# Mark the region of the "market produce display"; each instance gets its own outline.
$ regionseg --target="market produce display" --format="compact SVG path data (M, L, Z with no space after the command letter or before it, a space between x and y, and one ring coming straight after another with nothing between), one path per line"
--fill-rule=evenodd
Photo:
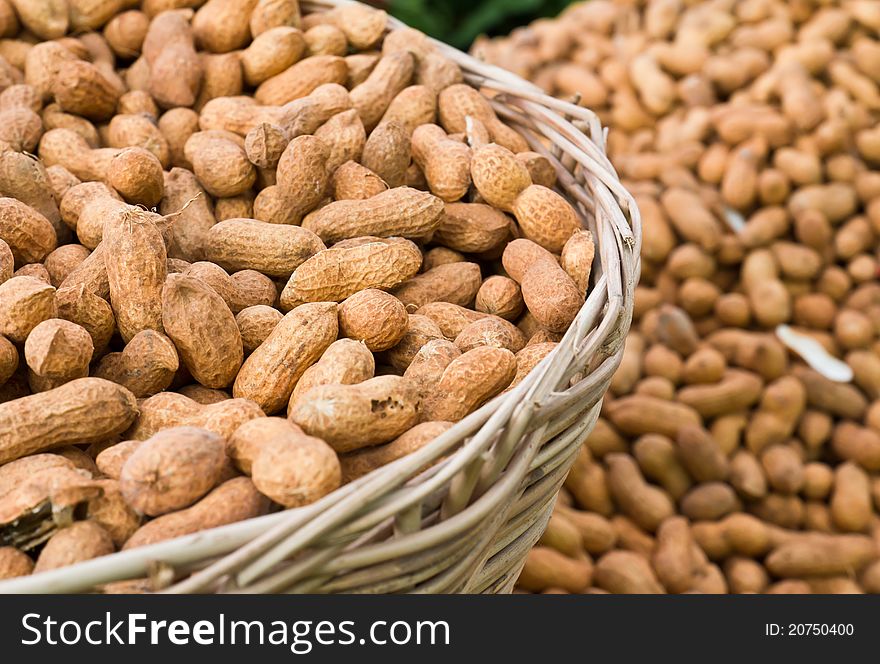
M472 52L538 83L545 91L593 109L609 128L609 153L626 186L636 195L644 221L641 277L632 332L600 418L571 473L546 533L529 557L518 583L523 592L696 592L845 593L880 592L880 284L877 280L880 210L880 3L869 0L819 1L735 0L618 2L595 0L574 5L555 20L541 20L504 39L478 42Z
M590 287L595 245L581 212L555 190L557 166L497 115L487 96L463 81L461 70L416 30L388 28L386 13L357 3L302 16L295 0L106 0L0 0L0 525L0 580L40 572L314 502L359 477L419 449L494 397L516 385L554 349L582 307ZM116 590L156 589L151 580L135 581Z

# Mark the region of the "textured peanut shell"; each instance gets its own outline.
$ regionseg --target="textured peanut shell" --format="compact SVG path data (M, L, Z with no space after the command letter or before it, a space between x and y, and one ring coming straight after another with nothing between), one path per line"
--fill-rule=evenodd
M15 259L9 244L0 237L0 284L2 284L13 276Z
M388 239L371 238L369 242L355 246L335 247L319 252L296 269L281 294L280 301L282 309L289 310L305 302L341 301L354 294L367 288L390 289L415 276L421 264L421 254L417 246L410 241L397 238Z
M171 274L168 278L162 292L162 317L166 333L174 343L183 363L198 382L207 387L221 389L232 382L241 366L243 355L242 341L234 316L221 297L209 286L197 278L179 274Z
M406 181L406 172L411 162L411 146L410 133L403 124L396 121L384 121L372 131L366 141L362 154L361 163L385 181L389 187L396 187L404 185Z
M0 191L20 201L43 215L53 228L59 245L70 240L71 234L61 221L58 205L49 173L43 164L28 153L8 151L0 155Z
M292 392L287 412L292 410L305 393L314 387L321 385L339 384L346 385L357 384L374 377L375 369L375 361L372 354L362 342L349 339L339 339L331 344L324 352L319 360L305 371Z
M24 348L24 355L29 369L40 377L64 381L87 376L93 352L93 344L90 336L84 328L74 323L59 319L49 319L37 325L28 336Z
M281 156L288 145L290 140L285 130L276 124L261 122L249 131L245 137L245 149L249 160L260 168L276 169Z
M412 135L412 152L413 158L425 175L430 191L448 203L459 201L467 192L471 183L470 171L471 151L467 145L449 138L441 127L431 124L425 124L417 128Z
M513 212L525 237L532 240L552 252L560 252L571 236L582 227L573 207L560 195L551 189L533 184L517 196L513 205Z
M431 339L420 348L404 371L404 375L416 388L420 403L430 394L434 391L448 365L455 359L461 356L461 351L453 342L446 339Z
M191 160L194 173L207 192L216 197L223 198L238 196L249 190L256 180L256 169L248 160L244 147L230 140L212 139L206 141L193 150ZM187 141L187 145L196 138L195 134ZM189 147L185 148L189 152Z
M93 375L104 378L123 385L139 398L150 396L169 387L179 367L179 360L176 348L171 340L163 334L152 330L144 330L133 337L121 352L107 354L102 358Z
M228 399L215 403L204 405L184 395L170 392L162 392L139 403L139 416L133 427L125 433L130 439L144 440L163 429L178 426L192 426L214 432L227 440L242 423L265 415L257 404L246 399Z
M55 39L61 37L67 32L69 25L68 3L61 0L11 0L22 23L26 27L39 37L45 40Z
M223 483L194 505L186 509L161 516L147 523L132 535L123 548L126 550L245 520L267 513L270 503L268 499L257 491L250 479L241 477L229 480Z
M255 93L256 100L262 104L279 106L306 96L322 85L330 83L345 84L347 75L347 66L343 57L328 55L320 55L303 59L289 67L284 71L266 80L259 85Z
M574 281L581 293L587 292L595 252L595 248L590 230L578 230L568 239L562 249L561 258L561 264L564 269Z
M0 237L8 246L15 260L18 265L42 261L48 254L56 248L57 238L52 224L41 214L33 208L13 198L0 198Z
M13 546L0 547L0 580L10 579L28 575L32 573L34 567L34 563L28 555Z
M422 420L438 420L456 422L475 410L486 401L503 391L512 381L516 372L516 358L508 349L481 346L462 354L448 365L434 391L422 402L421 409Z
M161 163L157 157L144 148L134 147L125 149L113 158L110 167L110 183L123 198L130 204L141 205L147 208L152 208L158 205L164 194L164 177Z
M402 372L406 369L423 346L431 340L436 339L442 339L443 335L439 327L430 319L423 315L409 314L408 319L407 330L399 342L385 353L385 361L397 370Z
M93 521L79 521L59 531L50 538L41 552L34 567L35 573L56 569L87 560L114 553L115 547L109 534L99 525Z
M270 306L264 305L255 305L244 309L236 315L236 320L241 336L245 354L250 354L267 338L283 317L282 313Z
M477 294L475 301L475 309L481 312L498 316L507 320L515 320L522 312L524 306L520 286L511 278L499 275L493 275L484 280Z
M84 284L76 286L66 286L58 289L55 294L55 301L57 308L57 316L77 324L84 328L91 337L95 356L100 356L109 343L116 329L116 324L112 309L107 300L89 291Z
M363 236L391 237L395 236L417 239L429 236L436 228L440 221L443 208L442 201L431 194L406 187L401 187L386 191L371 198L358 201L337 201L311 213L303 219L302 226L318 235L324 242L333 243L341 240Z
M33 328L43 321L55 316L56 310L54 295L55 290L52 286L38 278L30 276L15 276L0 284L0 333L17 343L23 343Z
M67 244L59 247L48 255L43 264L50 277L51 284L57 288L72 271L87 258L91 252L84 246L77 244Z
M381 467L415 452L429 443L452 426L452 422L443 422L435 421L418 424L391 442L383 445L367 448L341 456L339 460L341 466L343 483L347 483L365 475L377 468Z
M558 264L541 260L532 265L525 273L521 284L523 300L531 313L542 326L553 332L564 332L572 322L584 303L585 294L580 292L576 284Z
M488 205L475 203L449 203L445 207L441 221L434 234L434 241L454 250L466 253L481 253L499 248L510 235L510 219L502 212Z
M106 120L114 114L120 93L116 87L94 64L77 60L61 63L51 87L52 94L62 110L94 120Z
M141 525L142 518L125 500L121 491L119 482L113 479L104 479L97 482L103 491L102 495L89 501L86 510L86 518L100 525L108 534L116 547L121 547L125 542Z
M211 200L194 175L188 170L181 168L173 168L165 176L164 188L165 192L158 210L162 215L176 215L171 225L171 235L168 245L168 255L173 258L181 258L190 262L204 259L208 233L216 222Z
M444 128L450 133L466 132L466 117L471 116L481 121L488 129L494 143L506 148L515 154L529 150L528 144L516 131L508 127L498 119L488 100L476 89L466 84L458 83L444 88L438 98L439 117Z
M206 252L208 259L230 271L252 269L270 276L288 278L295 269L310 257L325 248L320 238L310 231L297 226L271 225L248 219L230 219L212 226L208 233Z
M0 404L0 463L4 463L28 454L71 443L84 444L101 441L124 431L135 420L137 409L134 396L123 387L99 378L80 378L50 391Z
M0 385L4 384L11 378L18 368L19 364L19 354L15 345L11 341L0 335Z
M383 116L379 127L391 123L399 124L403 129L407 137L411 137L416 128L424 124L432 123L436 120L437 106L437 93L424 85L412 85L401 90L394 98Z
M387 13L383 10L376 9L362 4L351 4L337 7L328 13L327 18L342 30L352 47L357 50L365 50L375 46L383 36L387 23Z
M253 400L268 414L274 414L285 407L296 384L306 369L317 361L329 345L337 339L337 304L322 302L302 305L293 310L282 319L266 339L250 356L243 365L235 381L232 395Z
M335 26L327 24L320 24L312 27L307 30L304 35L307 47L307 51L309 55L329 55L346 56L348 51L348 42L345 36L345 33ZM348 65L348 59L346 61Z
M455 338L455 343L463 353L478 347L484 346L500 348L505 348L514 353L519 352L525 345L527 340L521 331L513 324L497 316L486 316L467 325Z
M379 194L387 190L388 186L379 176L367 168L354 161L347 161L336 170L331 179L331 193L334 200L363 200Z
M121 474L122 468L124 464L127 460L143 442L142 440L127 440L108 447L99 453L96 458L95 462L100 472L112 479L118 480Z
M261 417L244 423L228 439L226 445L226 453L233 463L240 471L249 476L251 475L253 464L263 446L275 439L281 439L288 438L294 435L304 435L302 431L297 425L282 417Z
M544 342L527 346L516 353L516 359L517 367L516 374L509 387L513 387L523 380L558 344L555 342Z
M408 325L408 315L405 307L397 298L383 291L371 288L360 291L344 300L339 306L339 332L341 336L364 342L370 351L377 352L386 350L397 344L406 332Z
M338 452L346 452L390 441L416 424L418 416L416 411L417 397L414 387L404 378L389 375L377 377L356 385L327 385L316 387L304 394L290 413L290 419L297 424L308 434L323 439Z
M412 53L402 51L384 55L377 64L365 81L354 88L351 92L351 97L353 105L360 115L367 130L371 130L379 123L395 96L411 83L414 71L415 62Z
M481 273L479 264L469 262L441 265L410 279L394 289L393 294L407 306L420 307L430 302L445 301L467 307L473 303L481 283Z
M176 12L167 12L153 18L145 38L142 50L144 62L148 65L149 74L148 83L148 90L159 106L163 108L190 107L195 103L203 78L203 67L196 51L191 27L185 16Z
M337 168L347 161L360 161L366 140L366 131L358 113L354 108L335 115L315 131L314 137L320 140L327 146L329 151L324 165L329 172L335 172Z
M486 317L484 314L450 302L430 302L418 308L416 314L428 317L438 326L444 337L450 340L454 340L464 328L474 322Z
M162 290L167 273L165 244L161 232L151 218L136 208L126 206L123 210L107 219L104 229L104 260L110 288L110 299L121 335L126 342L139 332L146 329L162 331Z
M341 471L339 461L333 449L322 440L297 431L298 427L290 425L289 434L268 439L261 447L252 465L252 480L259 491L284 507L291 508L311 504L341 486Z
M224 441L215 433L192 427L179 427L163 430L142 443L125 462L120 473L120 489L127 503L139 512L152 516L156 516L184 508L192 504L212 489L220 477L226 458Z

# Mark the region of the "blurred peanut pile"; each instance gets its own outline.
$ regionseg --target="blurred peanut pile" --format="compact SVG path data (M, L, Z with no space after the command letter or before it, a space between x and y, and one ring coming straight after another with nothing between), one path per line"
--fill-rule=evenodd
M539 592L702 592L843 593L880 592L880 342L880 285L877 281L880 217L880 1L746 0L618 2L596 0L570 7L559 19L539 21L503 40L476 43L474 53L534 81L549 92L592 108L610 129L608 145L614 163L639 202L644 222L643 262L633 329L597 426L585 445L543 539L530 555L519 582L520 590Z
M0 0L0 580L40 572L315 502L346 483L421 448L486 402L518 383L553 350L584 304L594 256L593 238L570 203L555 190L556 170L548 158L530 151L525 137L497 117L488 99L464 81L460 66L414 29L389 30L387 13L355 2L302 15L297 0ZM124 581L115 590L156 589L148 581Z

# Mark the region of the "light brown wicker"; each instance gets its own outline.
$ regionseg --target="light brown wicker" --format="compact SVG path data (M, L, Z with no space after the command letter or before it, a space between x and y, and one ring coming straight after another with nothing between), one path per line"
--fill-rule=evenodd
M556 349L517 387L479 409L425 447L342 488L314 504L0 584L0 592L80 592L113 581L151 576L155 579L181 579L166 592L335 593L345 592L496 593L511 591L527 553L543 532L559 489L580 446L593 427L610 380L621 359L623 341L631 320L634 287L639 269L640 220L633 198L623 187L605 154L603 129L592 111L545 96L537 87L436 41L439 50L460 65L468 82L495 95L492 102L497 112L526 136L533 149L547 155L557 167L561 190L576 204L598 243L592 288L585 305ZM324 0L301 3L306 11L325 11L349 0ZM425 467L443 456L444 460L422 473ZM405 27L392 19L390 27Z

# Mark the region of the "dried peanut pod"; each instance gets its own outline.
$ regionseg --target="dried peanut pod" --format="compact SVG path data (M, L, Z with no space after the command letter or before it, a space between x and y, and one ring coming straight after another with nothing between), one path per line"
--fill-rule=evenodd
M87 560L114 553L115 547L109 534L99 525L93 521L78 521L69 526L58 531L50 538L41 552L34 567L35 573L56 569Z
M466 132L466 117L471 116L481 121L489 131L493 142L515 153L528 151L529 147L525 140L516 132L498 119L488 100L477 90L465 84L457 83L446 86L439 95L438 106L441 123L448 133Z
M330 172L334 172L346 161L360 161L366 140L366 131L356 109L351 109L335 115L315 131L314 137L322 141L327 147L329 151L325 164L326 169Z
M143 441L139 440L128 440L114 444L101 451L97 456L95 460L96 465L100 472L110 478L118 480L121 473L121 469L125 462Z
M338 311L339 317L339 332L341 336L364 342L370 351L378 352L390 349L402 339L408 328L408 318L405 306L394 296L374 288L367 288L352 295L340 303Z
M386 352L384 358L387 363L402 373L408 367L422 347L432 339L442 339L443 335L439 327L430 319L423 315L409 314L406 332L398 343Z
M142 48L142 59L148 70L148 90L155 101L161 108L190 107L195 103L203 79L203 67L195 49L193 32L189 22L185 16L176 12L164 12L152 20L145 36Z
M481 284L480 266L475 263L452 263L435 267L404 282L394 290L394 295L406 305L418 308L430 302L444 301L463 306L469 306L474 300Z
M34 564L33 560L26 554L22 551L12 546L0 547L0 579L5 580L29 575L33 572Z
M145 441L129 456L122 467L119 480L122 493L129 505L139 512L153 517L182 509L194 503L211 490L218 481L226 460L224 441L214 433L192 427L178 427L161 431Z
M254 484L259 491L277 503L288 508L311 504L341 486L341 470L339 460L334 450L321 439L303 434L295 424L285 421L288 430L264 442L257 453L251 469Z
M300 27L301 19L299 4L298 0L259 0L251 13L249 22L251 34L255 37L269 29L280 26Z
M429 124L435 122L437 107L437 96L436 92L422 85L413 85L403 89L391 102L382 118L380 125L376 129L393 122L402 128L407 138L411 137L416 128L424 124Z
M81 378L49 391L0 404L0 463L6 463L23 456L71 443L84 444L102 441L124 431L136 417L137 409L134 396L123 387L99 378Z
M411 144L410 133L401 122L393 120L384 121L372 131L366 141L362 154L361 163L385 181L389 187L398 187L406 184L406 172L411 160Z
M74 323L60 319L49 319L37 325L28 336L24 346L24 356L32 376L30 381L35 391L44 391L61 385L73 379L87 377L93 353L92 339L84 328Z
M415 63L413 55L408 52L399 51L387 54L382 57L364 82L355 87L351 92L351 97L353 105L360 115L366 128L369 132L379 123L395 96L410 84L414 73Z
M241 337L232 312L219 295L209 286L195 277L179 274L168 275L162 293L162 319L166 333L174 343L180 355L180 359L197 381L206 387L221 388L231 384L242 364L243 352Z
M422 419L427 420L458 421L507 388L515 376L517 367L515 355L506 349L481 346L462 354L447 366L433 393L429 394L421 407Z
M376 469L413 453L425 446L452 426L452 422L422 422L389 443L359 450L355 452L343 455L339 458L342 474L342 483L345 484L361 477Z
M302 56L306 48L306 39L302 32L294 27L286 26L277 26L257 35L248 47L241 52L241 63L245 80L249 86L257 86L266 80L282 72L297 62Z
M260 405L267 414L273 414L281 410L288 403L293 389L305 370L317 361L329 345L336 340L338 328L336 303L323 303L304 304L291 311L279 322L266 339L243 364L235 380L233 391L234 396L250 399Z
M56 248L57 240L54 229L48 219L33 208L13 198L0 198L0 237L10 249L16 264L23 264L43 261L47 255Z
M122 548L126 550L245 520L259 516L268 512L271 501L257 491L250 479L239 477L224 482L194 505L186 509L161 516L148 522L136 531Z
M325 248L320 239L311 231L295 226L268 224L248 219L230 219L212 226L208 232L205 252L208 259L231 271L251 269L273 277L288 278L296 268L309 258Z
M302 59L282 72L262 82L256 89L255 98L260 104L280 106L307 96L320 86L331 83L344 85L347 77L347 66L344 58L331 55L319 55Z
M505 348L516 354L526 345L526 338L518 328L510 322L495 316L486 316L470 323L464 327L454 340L459 349L464 353L474 348L486 346L486 347Z
M592 234L586 230L577 230L565 243L561 252L561 264L563 268L574 281L581 293L587 293L595 250Z
M554 261L539 260L526 270L520 284L525 305L540 324L547 329L554 332L564 332L574 319L584 302L585 294L578 291L578 287L568 274Z
M161 163L152 153L142 148L128 148L116 155L111 162L110 169L110 183L125 200L132 204L152 208L156 206L164 196L164 177Z
M443 210L443 202L430 194L406 187L389 190L365 200L334 202L307 215L302 222L302 227L316 233L324 242L333 243L342 240L364 236L392 237L397 236L412 239L420 239L430 235L440 223Z
M389 187L379 176L367 168L353 161L348 161L339 167L333 175L331 181L332 196L334 200L362 200L367 199L386 191Z
M472 310L460 305L449 302L437 301L439 302L430 302L418 308L415 314L427 317L438 326L443 336L450 340L454 340L467 326L474 322L487 317L486 315Z
M499 249L510 236L511 220L502 212L487 205L475 203L447 203L439 225L434 233L433 240L451 249L466 253L480 253Z
M31 331L40 323L56 316L56 306L54 297L55 289L49 284L38 278L30 276L14 276L0 284L0 332L14 342L24 343Z
M529 552L517 582L521 588L535 592L545 591L550 588L559 588L565 591L575 593L583 592L590 584L593 573L593 567L590 559L579 559L571 558L549 547L538 545Z
M374 377L375 369L375 362L372 354L362 342L349 339L339 339L328 346L319 360L305 371L292 392L287 412L292 412L296 405L311 388L323 385L350 385L361 383Z
M524 305L520 288L514 280L500 275L494 275L484 280L477 294L475 301L475 308L481 312L498 316L507 320L515 320L522 312Z
M348 452L368 446L387 442L400 435L417 423L418 417L416 410L417 400L414 387L405 379L397 376L380 376L355 385L327 385L315 387L304 394L291 411L290 419L301 427L306 433L322 438L338 452ZM376 409L382 413L377 417Z
M152 330L143 330L134 336L121 352L108 354L103 357L95 370L94 375L123 385L139 398L150 396L169 387L179 367L179 361L177 351L172 341L163 334Z
M470 171L471 150L468 146L449 138L444 130L437 125L427 124L418 127L412 134L412 157L425 175L430 191L449 204L462 198L467 192L471 184Z
M244 353L247 355L253 352L269 335L283 317L282 313L268 305L254 305L243 309L236 315L236 321L242 338Z
M400 238L385 239L374 237L363 238L366 242L352 246L336 246L319 252L296 268L280 296L280 303L283 310L289 310L305 302L340 302L352 295L367 288L391 289L416 276L421 263L421 256L416 244Z
M642 395L634 395L615 399L608 409L608 416L614 426L622 433L633 435L639 435L651 433L659 433L674 439L683 427L690 425L699 425L701 421L700 415L692 408L683 404Z
M512 211L517 197L527 188L533 184L526 166L515 158L515 154L506 148L495 144L489 144L474 151L469 165L474 185L484 199L491 205L506 211Z

